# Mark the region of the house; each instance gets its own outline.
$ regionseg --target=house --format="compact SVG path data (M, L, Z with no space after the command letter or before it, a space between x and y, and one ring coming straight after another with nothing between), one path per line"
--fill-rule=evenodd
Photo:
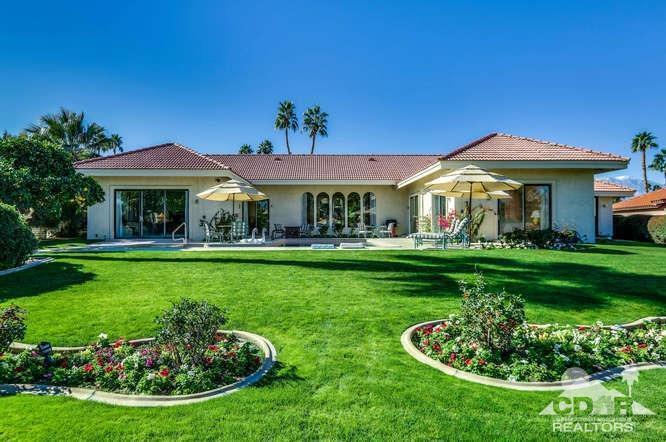
M517 228L538 229L566 226L577 229L591 243L595 238L594 174L627 168L628 158L566 145L500 133L492 133L443 155L254 155L202 154L180 144L169 143L78 162L74 165L81 173L94 177L104 189L106 200L88 209L88 237L92 239L133 238L168 238L179 225L186 222L189 237L199 241L203 235L199 220L205 216L208 220L221 208L231 211L231 202L219 203L197 199L196 194L226 179L235 179L250 183L270 197L266 201L237 203L233 210L241 215L251 228L272 228L275 223L286 226L317 225L339 230L346 226L354 227L360 222L372 225L395 219L399 235L413 232L429 221L436 230L438 216L451 210L462 211L465 199L436 196L427 191L425 183L452 169L471 164L500 173L523 183L524 188L511 193L511 199L472 202L487 211L479 233L489 240Z
M635 189L604 180L595 180L594 186L595 196L595 215L596 237L613 238L613 203L617 201L621 198L632 197L635 193Z
M622 216L637 215L646 215L650 216L661 215L666 215L666 188L665 188L654 191L621 201L612 205L613 214Z

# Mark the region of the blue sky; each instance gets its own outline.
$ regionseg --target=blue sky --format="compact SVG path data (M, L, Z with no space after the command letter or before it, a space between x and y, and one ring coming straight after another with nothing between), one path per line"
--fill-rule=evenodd
M487 132L500 131L626 154L633 134L640 130L652 130L666 147L666 33L666 2L584 2L416 2L278 2L166 1L155 2L9 2L3 5L3 24L0 28L0 128L15 132L60 106L85 111L91 118L124 137L128 149L174 140L205 152L234 152L243 143L257 144L268 137L280 151L284 149L283 135L272 130L275 109L280 99L293 99L300 114L308 105L319 104L329 113L329 137L317 144L319 153L444 153ZM293 150L306 153L309 143L304 135L293 136ZM639 176L639 157L633 154L628 175Z

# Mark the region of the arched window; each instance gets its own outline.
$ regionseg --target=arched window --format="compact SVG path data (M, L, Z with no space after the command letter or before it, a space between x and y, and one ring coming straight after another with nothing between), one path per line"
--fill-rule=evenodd
M360 196L357 192L353 192L348 195L347 200L347 226L354 228L361 222L361 201Z
M324 226L328 227L329 223L329 214L330 204L329 197L327 193L322 192L317 195L317 201L316 222L318 227Z
M333 229L337 232L341 232L345 225L345 198L343 194L339 192L335 192L332 197L332 219Z
M304 192L302 199L302 224L307 225L314 226L314 198L313 194L309 192Z
M376 199L375 194L371 192L368 192L363 195L363 220L364 224L369 225L376 225Z

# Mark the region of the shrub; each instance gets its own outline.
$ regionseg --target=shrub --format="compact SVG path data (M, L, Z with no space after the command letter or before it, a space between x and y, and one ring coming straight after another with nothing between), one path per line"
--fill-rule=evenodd
M162 344L172 346L174 355L179 362L187 363L202 364L205 357L205 350L209 344L214 343L217 330L226 322L225 314L220 308L205 301L198 301L187 298L183 298L168 309L156 321L161 327L157 335L157 341Z
M29 227L16 208L12 206L0 202L0 270L15 267L23 264L29 257L37 247L37 240Z
M510 233L500 235L498 246L509 248L538 248L556 250L575 250L577 245L581 243L583 239L577 231L572 229L564 228L563 229L529 230L517 229Z
M647 226L650 216L646 215L619 216L617 215L613 217L614 225L614 238L619 239L638 241L643 241L645 242L650 241L650 235Z
M13 304L4 308L0 307L0 353L4 353L8 349L12 342L20 340L24 338L26 329L25 320L25 310Z
M654 216L649 219L647 225L647 229L653 241L657 244L666 244L666 216Z
M470 341L478 343L481 347L493 352L505 353L511 350L514 331L525 322L524 301L519 295L509 294L503 291L495 293L487 292L485 280L482 274L477 273L471 284L461 281L462 302L461 307L461 318L463 326L463 336Z

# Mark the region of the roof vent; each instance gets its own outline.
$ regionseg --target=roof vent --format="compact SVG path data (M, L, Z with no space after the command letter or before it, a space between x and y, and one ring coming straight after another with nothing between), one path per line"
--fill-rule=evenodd
M377 161L374 157L370 157L368 161L374 161L372 162Z
M283 160L279 157L275 157L274 160L275 161L281 161Z

